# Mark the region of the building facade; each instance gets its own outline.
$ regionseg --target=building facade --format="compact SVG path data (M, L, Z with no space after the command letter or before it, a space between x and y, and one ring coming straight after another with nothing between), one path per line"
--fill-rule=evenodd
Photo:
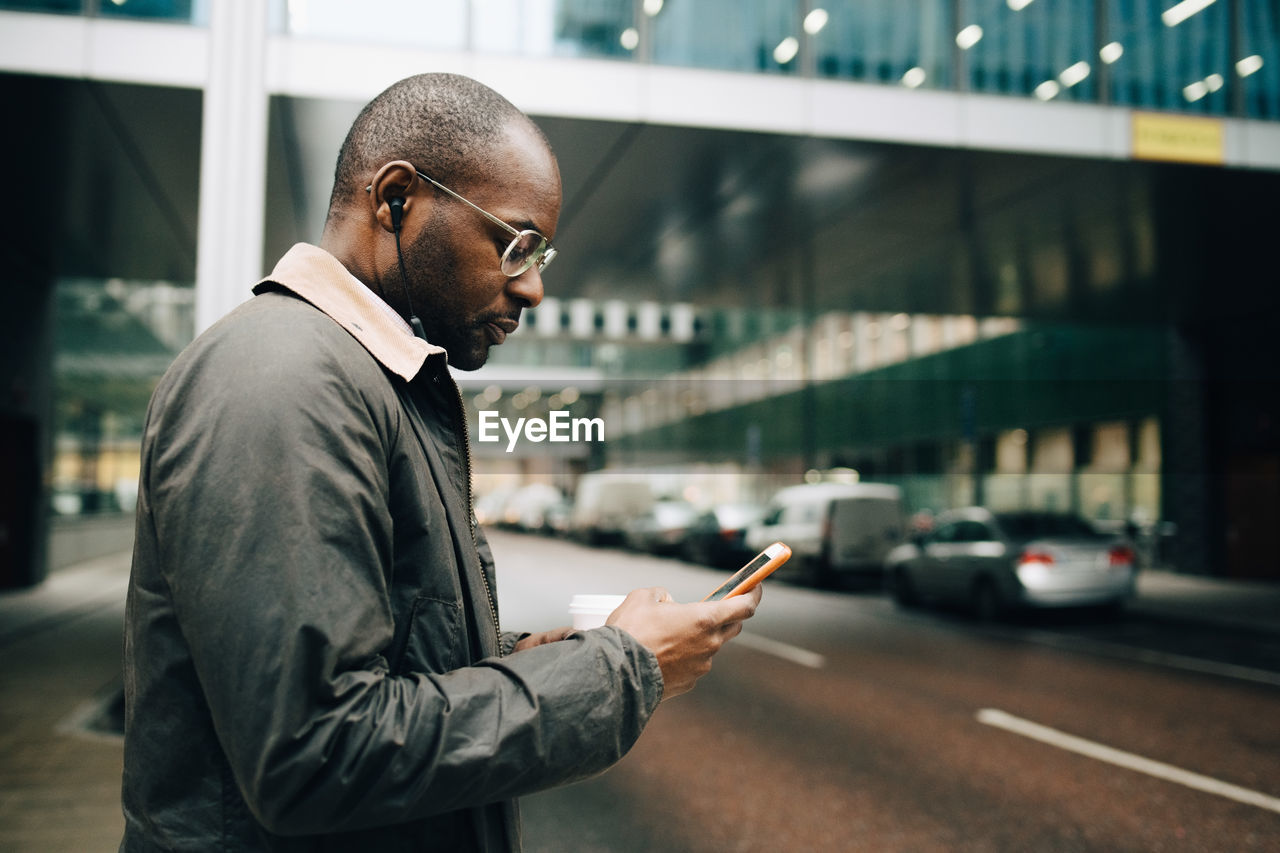
M560 155L566 199L546 301L482 371L461 378L474 407L533 414L559 409L604 419L609 437L599 446L488 453L482 478L547 479L567 487L582 470L609 465L738 470L758 493L832 466L903 484L915 508L935 510L966 503L1072 508L1098 520L1161 531L1168 565L1187 571L1276 578L1268 534L1280 510L1274 225L1280 173L1280 7L1267 0L697 0L454 0L349 4L325 0L3 0L0 4L0 86L16 128L3 143L24 201L9 208L3 240L15 308L3 321L5 492L0 497L4 585L31 583L44 575L49 524L128 509L133 496L142 413L153 382L181 345L247 296L250 286L293 241L319 239L337 145L360 104L398 78L429 69L466 73L494 86L540 122Z

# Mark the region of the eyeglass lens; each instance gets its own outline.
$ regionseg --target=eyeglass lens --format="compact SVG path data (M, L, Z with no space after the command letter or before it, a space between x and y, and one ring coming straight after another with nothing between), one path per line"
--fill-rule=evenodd
M502 258L502 271L508 276L513 277L521 274L537 262L540 271L549 263L553 255L547 251L549 245L543 236L532 230L524 230L509 245Z

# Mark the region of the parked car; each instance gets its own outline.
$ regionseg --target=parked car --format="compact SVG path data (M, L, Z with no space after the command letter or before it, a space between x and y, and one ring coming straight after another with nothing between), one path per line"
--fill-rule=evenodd
M648 479L640 475L624 472L598 471L582 475L578 484L570 526L574 537L590 544L621 541L628 523L648 511L655 499Z
M546 526L546 514L549 509L563 501L564 497L560 490L553 486L543 483L534 483L522 487L507 500L502 510L502 523L506 526L529 532L542 532Z
M631 549L657 554L674 554L680 550L685 541L688 530L699 515L697 508L689 502L678 500L664 500L655 502L645 513L632 519L627 523L624 533L624 540Z
M726 568L740 568L755 554L744 544L747 528L764 517L763 505L748 503L727 503L716 505L704 511L688 529L682 551L686 560L705 565Z
M1044 511L992 512L984 508L972 507L940 514L932 531L894 550L888 558L887 579L892 597L904 607L926 602L966 605L978 618L988 619L1010 609L1097 605L1118 608L1135 593L1136 561L1133 545L1124 537L1102 531L1075 514Z
M895 485L875 483L821 483L795 486L780 490L769 503L762 519L748 528L744 541L751 552L758 552L774 541L782 541L792 548L793 555L787 570L811 582L824 584L851 577L880 581L885 559L891 550L904 541L905 526L900 489Z
M547 507L544 512L542 532L552 536L568 536L571 532L572 517L574 505L572 499L564 498L559 502Z
M487 526L496 526L503 523L506 505L518 490L514 487L501 487L478 497L474 504L474 512L478 523Z

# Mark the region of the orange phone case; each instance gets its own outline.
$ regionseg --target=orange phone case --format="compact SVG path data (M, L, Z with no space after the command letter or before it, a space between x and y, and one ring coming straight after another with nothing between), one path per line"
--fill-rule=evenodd
M718 600L742 594L750 591L789 559L792 553L788 546L780 542L776 542L770 545L706 597L702 601Z

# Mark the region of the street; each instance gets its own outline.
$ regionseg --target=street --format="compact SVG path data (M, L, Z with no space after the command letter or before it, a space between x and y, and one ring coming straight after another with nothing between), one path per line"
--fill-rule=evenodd
M759 612L692 693L662 704L633 752L603 776L523 800L527 851L733 851L852 850L886 851L1280 850L1280 656L1273 645L1126 618L1112 626L1090 616L1022 618L987 627L953 614L897 610L882 594L807 589L772 580ZM498 531L489 532L498 567L500 609L504 629L536 630L566 623L571 594L624 592L639 586L666 586L679 601L698 600L716 585L724 572L671 560Z

